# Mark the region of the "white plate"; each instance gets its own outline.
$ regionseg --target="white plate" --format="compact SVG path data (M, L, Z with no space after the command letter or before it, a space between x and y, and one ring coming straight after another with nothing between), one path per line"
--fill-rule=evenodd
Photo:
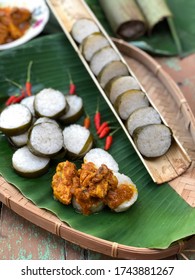
M49 19L49 9L44 0L32 0L34 1L26 0L0 0L0 7L9 7L7 6L13 7L13 6L22 8L26 8L30 10L32 14L31 26L30 27L25 33L22 37L9 43L0 45L0 50L3 50L12 48L20 45L25 43L35 37L39 34L41 33Z

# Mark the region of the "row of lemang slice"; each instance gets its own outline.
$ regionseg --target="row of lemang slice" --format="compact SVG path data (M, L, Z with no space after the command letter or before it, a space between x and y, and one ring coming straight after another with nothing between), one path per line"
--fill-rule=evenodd
M104 34L96 22L90 19L84 18L80 18L74 22L71 31L71 35L78 47L82 55L88 64L91 71L94 75L116 111L118 115L124 123L138 150L144 157L151 158L155 158L164 155L170 147L172 142L172 131L168 126L164 124L158 111L152 105L146 94L143 90L140 81L132 74L120 53L113 45L107 35Z

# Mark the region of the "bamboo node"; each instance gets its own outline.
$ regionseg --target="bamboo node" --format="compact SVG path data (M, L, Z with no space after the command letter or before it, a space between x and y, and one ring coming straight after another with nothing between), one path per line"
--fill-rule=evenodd
M119 244L115 242L112 243L111 253L111 257L112 257L116 258L118 254L118 246Z

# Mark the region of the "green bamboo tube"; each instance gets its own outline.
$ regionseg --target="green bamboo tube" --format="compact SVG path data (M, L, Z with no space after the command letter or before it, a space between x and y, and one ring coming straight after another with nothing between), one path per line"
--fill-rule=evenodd
M140 10L135 1L136 0L99 0L101 6L110 24L110 25L117 36L122 38L124 39L128 39L130 40L135 39L141 36L146 32L146 28L147 28L145 20Z
M159 22L168 17L171 17L172 15L172 14L165 0L136 0L136 1L142 12L147 21L149 31L151 31Z

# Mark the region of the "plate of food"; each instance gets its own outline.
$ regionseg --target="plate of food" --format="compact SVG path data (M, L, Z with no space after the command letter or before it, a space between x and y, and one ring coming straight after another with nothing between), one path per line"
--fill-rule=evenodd
M108 121L113 133L113 142L108 152L114 161L114 166L119 166L119 172L129 177L136 186L138 195L133 203L126 211L120 212L112 211L107 205L97 213L88 215L79 213L80 208L76 203L76 211L73 204L66 205L58 197L59 192L55 186L56 174L62 171L56 170L58 163L66 161L67 155L60 154L60 158L55 156L56 151L52 151L52 159L46 172L39 177L31 178L15 171L12 165L12 156L17 151L3 131L0 135L0 194L0 200L14 211L28 220L42 227L47 230L83 247L105 254L120 258L160 258L177 253L180 249L180 244L186 244L194 232L194 208L187 203L173 188L170 184L166 183L159 185L154 182L138 156L134 148L121 128L115 116L97 89L91 78L64 34L55 34L38 38L16 49L0 53L1 64L0 69L2 73L0 85L1 92L0 97L2 107L4 111L6 102L11 96L20 94L20 88L16 87L16 83L25 88L28 66L31 65L31 73L30 77L32 98L40 97L39 93L49 87L59 91L68 96L80 97L83 102L83 111L80 116L80 101L76 102L77 106L72 117L68 116L69 121L74 121L76 125L83 126L83 122L86 116L90 116L91 124L89 129L94 139L94 146L99 149L104 149L105 137L99 138L96 132L95 124L93 120L97 108L101 114L101 122ZM140 80L147 78L148 91L152 83L161 99L161 104L169 98L170 102L169 109L176 106L170 92L170 88L173 82L169 79L162 79L167 81L167 86L155 76L156 63L151 64L151 60L136 48L122 44L121 41L116 41L118 47L131 64ZM73 147L72 154L79 153L74 147L78 148L77 142L84 149L80 139L86 139L80 129L73 128L73 136L68 139L67 147ZM75 159L75 154L69 161L75 163L78 169L82 166L83 159ZM65 109L65 102L62 107L58 107L58 112L49 112L49 117L56 118L60 111ZM48 99L42 98L47 104L51 104L52 97L48 94ZM55 126L56 136L59 130L54 124L46 125L53 130ZM172 119L177 121L178 116L176 111L171 109L171 113L176 114ZM185 123L185 116L181 113L178 119ZM185 139L190 133L183 125ZM43 107L38 105L37 111L41 116ZM99 158L101 153L93 154L92 160ZM31 135L31 144L35 138L35 130ZM31 164L26 164L25 174L27 172ZM26 117L28 125L30 120L28 111ZM41 154L34 145L31 149ZM149 70L146 64L151 65L153 70ZM17 66L17 71L13 70L13 64ZM43 125L37 125L36 128L41 129ZM69 85L71 89L72 96L69 94ZM66 118L63 127L67 127ZM18 170L18 161L16 157L16 166ZM61 143L57 149L61 151ZM10 62L10 52L13 56ZM49 71L45 71L49 64ZM184 180L188 180L187 174ZM179 126L178 131L182 133ZM10 119L12 123L12 113Z
M27 42L41 33L49 19L49 10L44 0L27 1L27 0L20 1L18 0L11 0L7 1L3 0L0 3L0 25L1 29L0 36L0 50L9 49L20 45Z

